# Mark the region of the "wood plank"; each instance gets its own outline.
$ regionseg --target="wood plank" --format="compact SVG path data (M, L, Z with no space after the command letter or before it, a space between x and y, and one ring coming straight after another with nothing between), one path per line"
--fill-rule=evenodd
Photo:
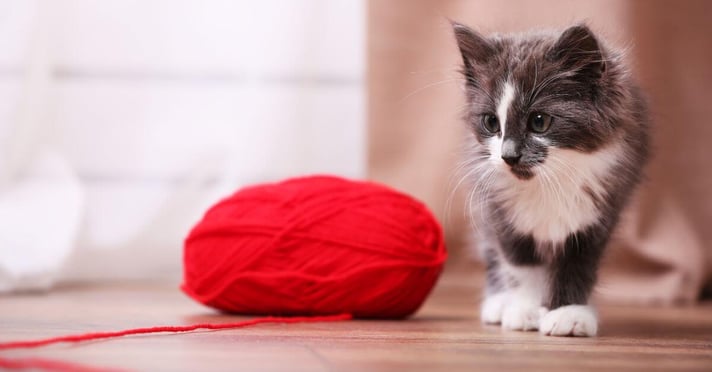
M607 304L600 305L602 321L600 336L595 338L552 338L533 333L510 332L479 324L477 312L477 299L481 284L479 272L450 270L443 278L427 303L414 318L404 321L357 320L333 323L269 324L235 330L200 332L177 335L148 335L88 343L77 346L58 345L32 351L15 351L0 353L0 357L38 356L106 366L140 370L184 370L316 371L327 370L409 371L532 370L565 371L579 370L682 371L709 371L712 366L712 302L693 307L667 308L619 306ZM0 340L23 339L71 333L168 324L190 324L200 322L230 322L245 318L216 313L193 302L179 292L174 283L147 283L137 282L63 286L48 294L28 294L0 297Z

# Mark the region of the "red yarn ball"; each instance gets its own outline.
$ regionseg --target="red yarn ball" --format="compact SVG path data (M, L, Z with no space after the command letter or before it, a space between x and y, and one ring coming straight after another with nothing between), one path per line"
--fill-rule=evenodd
M277 315L319 315L349 313L356 317L379 318L399 318L409 316L419 308L433 287L441 271L446 255L441 227L425 206L409 196L373 182L352 181L330 176L312 176L244 188L213 206L190 233L185 242L183 291L199 302L223 311L242 314Z

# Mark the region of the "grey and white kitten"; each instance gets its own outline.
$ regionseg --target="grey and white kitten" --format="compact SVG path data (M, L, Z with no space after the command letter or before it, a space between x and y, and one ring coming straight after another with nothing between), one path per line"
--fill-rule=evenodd
M472 134L468 156L470 174L474 183L470 199L481 202L472 211L479 214L479 244L487 264L487 286L481 313L482 321L515 330L539 330L542 334L560 336L595 336L598 328L597 315L587 303L596 279L599 262L623 208L642 176L642 170L648 158L649 124L644 99L621 60L620 54L603 46L586 25L573 26L562 33L537 33L485 37L461 24L452 23L462 57L467 99L466 120Z

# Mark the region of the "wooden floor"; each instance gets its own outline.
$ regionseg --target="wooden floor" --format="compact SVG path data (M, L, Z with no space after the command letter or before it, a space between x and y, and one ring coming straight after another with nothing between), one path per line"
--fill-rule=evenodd
M479 275L468 272L447 273L418 315L408 321L351 321L311 324L267 324L235 330L198 332L176 335L145 335L73 345L57 345L29 351L0 351L0 358L12 359L31 357L51 358L87 364L91 366L148 371L369 371L496 371L519 370L576 371L583 370L712 371L712 303L690 308L645 308L600 306L602 321L599 337L590 339L545 337L535 333L508 332L480 325L477 313ZM177 290L175 284L124 283L119 285L65 286L45 295L20 295L0 297L0 341L27 339L72 333L160 325L179 325L203 322L233 322L241 318L217 314L194 303Z

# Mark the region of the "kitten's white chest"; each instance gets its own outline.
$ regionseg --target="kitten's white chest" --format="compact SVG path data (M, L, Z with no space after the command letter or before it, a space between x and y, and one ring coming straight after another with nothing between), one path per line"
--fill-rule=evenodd
M540 183L535 180L531 180L525 185L514 187L502 200L506 215L515 230L524 234L530 234L539 242L563 243L570 234L578 231L596 222L599 214L594 202L591 197L585 194L580 185L567 182L559 186L550 186Z
M571 150L551 149L544 164L538 166L534 178L524 181L516 179L507 174L498 197L508 221L517 232L524 234L530 234L539 242L548 242L556 245L565 241L568 236L598 222L600 218L600 212L596 204L596 199L605 196L605 179L620 156L620 148L616 145L591 154L585 154Z

